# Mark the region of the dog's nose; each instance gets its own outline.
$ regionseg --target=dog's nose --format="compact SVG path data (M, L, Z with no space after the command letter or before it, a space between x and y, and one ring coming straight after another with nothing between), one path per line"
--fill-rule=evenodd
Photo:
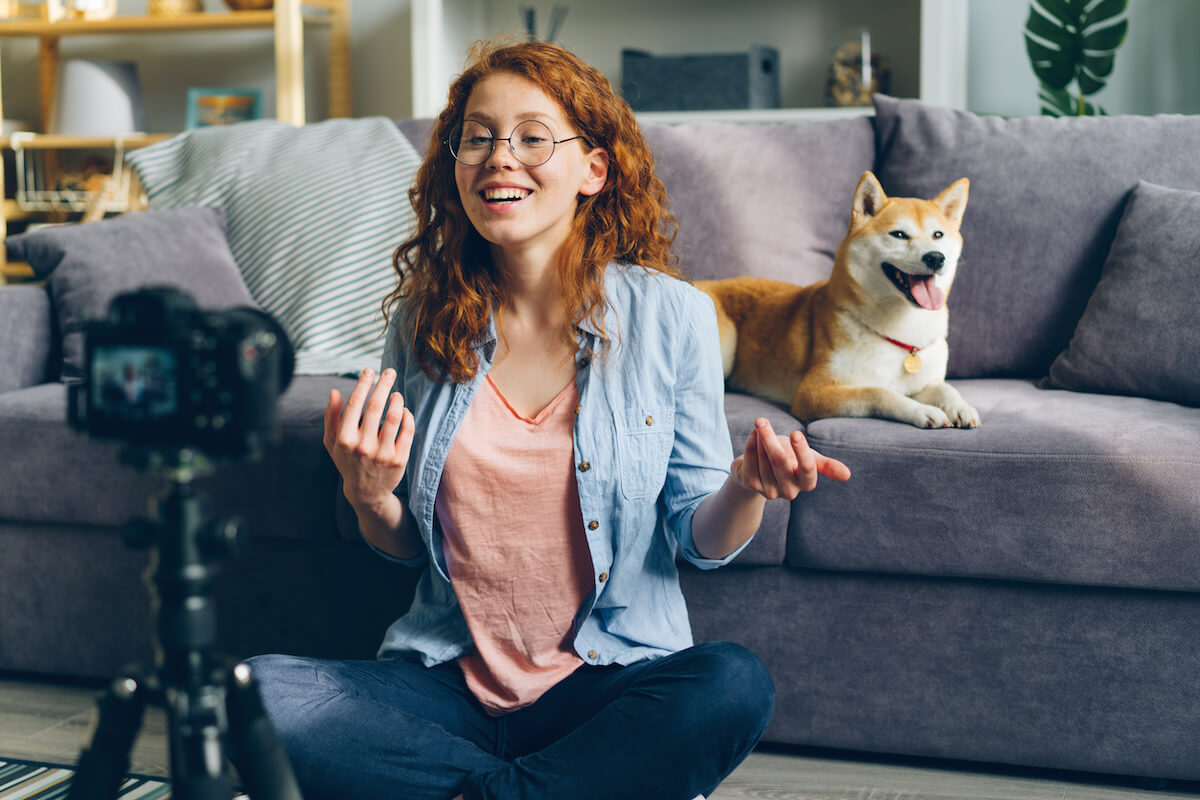
M938 251L935 251L926 253L922 256L922 260L928 269L934 272L941 270L944 265L945 257L943 253Z

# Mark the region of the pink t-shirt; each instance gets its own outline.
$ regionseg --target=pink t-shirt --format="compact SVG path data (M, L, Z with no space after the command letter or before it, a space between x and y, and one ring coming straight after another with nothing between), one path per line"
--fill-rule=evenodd
M444 553L452 583L476 649L458 659L469 689L487 710L499 714L525 707L584 663L572 648L575 615L594 586L593 570L584 530L574 466L573 430L579 393L574 380L533 419L521 417L487 376L465 417L447 457L435 506L444 533Z

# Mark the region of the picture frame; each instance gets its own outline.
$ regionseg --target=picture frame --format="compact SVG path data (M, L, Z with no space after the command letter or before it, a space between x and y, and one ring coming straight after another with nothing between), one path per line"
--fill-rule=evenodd
M188 90L186 125L188 129L230 124L260 119L262 115L262 94L260 90L254 89L222 88L194 88Z

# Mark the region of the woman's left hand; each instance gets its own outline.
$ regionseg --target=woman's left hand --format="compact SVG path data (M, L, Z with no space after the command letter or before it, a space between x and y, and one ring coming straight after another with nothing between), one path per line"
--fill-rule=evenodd
M843 462L827 457L812 449L799 429L786 436L775 434L768 420L759 417L747 441L745 451L735 459L731 466L731 476L744 489L755 492L769 499L783 498L792 499L802 492L810 491L816 487L819 474L838 481L847 481L850 477L850 470Z

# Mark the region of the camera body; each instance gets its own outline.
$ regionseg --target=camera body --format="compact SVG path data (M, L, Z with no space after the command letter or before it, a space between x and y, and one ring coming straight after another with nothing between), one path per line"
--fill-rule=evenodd
M84 323L85 378L69 387L68 415L71 426L94 437L118 439L146 449L193 449L213 459L255 458L264 444L277 436L276 400L291 381L295 355L285 331L269 314L249 307L217 311L200 310L191 296L175 288L148 288L116 296L106 318Z

